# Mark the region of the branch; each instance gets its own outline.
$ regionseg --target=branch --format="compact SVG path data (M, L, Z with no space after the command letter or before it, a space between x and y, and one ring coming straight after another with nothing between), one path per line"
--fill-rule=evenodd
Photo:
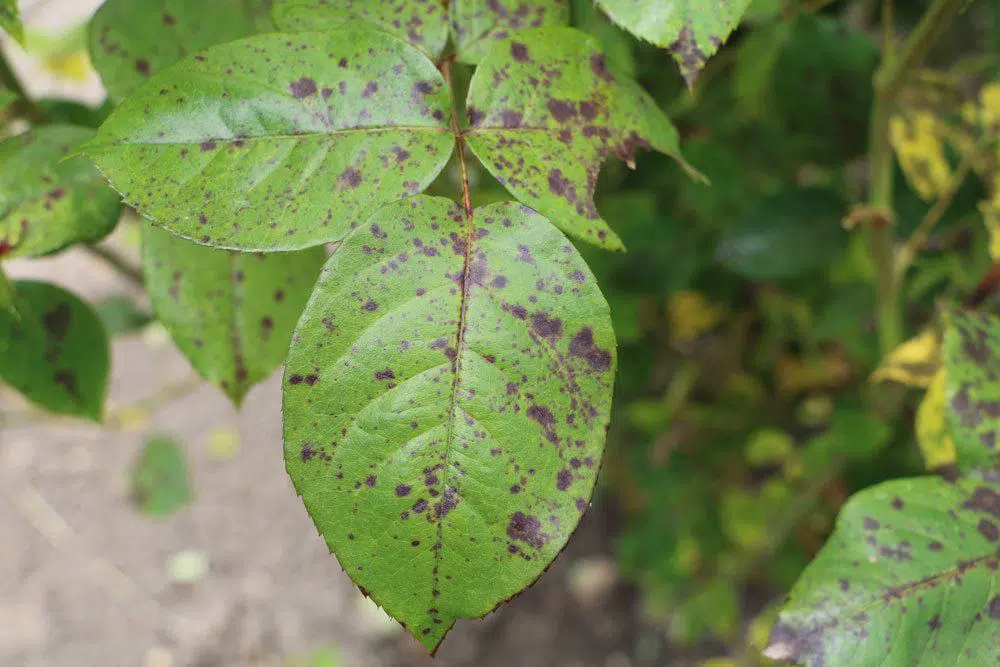
M104 262L132 284L142 289L144 288L144 280L141 270L123 257L113 250L104 246L83 244L82 248L88 253Z

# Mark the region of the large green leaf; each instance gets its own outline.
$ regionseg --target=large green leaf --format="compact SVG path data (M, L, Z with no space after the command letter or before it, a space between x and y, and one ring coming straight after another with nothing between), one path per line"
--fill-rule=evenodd
M83 147L126 199L143 214L177 234L207 245L246 250L294 250L340 239L373 208L423 190L443 168L453 150L454 138L448 127L449 95L438 69L417 50L387 33L352 27L332 34L309 33L260 35L214 47L171 66L138 88L107 120L94 140Z
M497 41L507 41L522 30L551 26L563 26L568 24L570 16L569 0L452 0L449 6L449 15L458 61L473 64L479 63Z
M564 546L586 508L596 478L609 418L616 355L608 308L589 269L564 236L532 210L506 201L478 209L469 223L451 200L422 196L388 206L348 236L329 261L296 330L287 363L284 391L284 429L286 468L319 530L351 578L432 651L457 618L479 618L534 581Z
M997 663L1000 638L1000 484L996 472L979 479L961 479L953 483L937 477L889 481L855 495L843 508L832 538L798 581L772 633L767 655L813 667L978 667Z
M445 3L434 0L275 0L274 19L279 30L292 32L303 31L327 31L337 29L363 21L403 39L422 51L432 59L437 59L445 48L448 36L448 25Z
M726 0L709 2L704 0L597 0L597 4L606 12L611 19L636 36L669 50L689 85L693 85L699 73L709 58L715 54L731 33L738 25L751 0Z
M0 0L0 28L6 31L16 40L23 43L24 36L23 29L18 8L18 0Z
M132 498L144 514L155 517L167 516L191 503L192 495L185 456L181 447L171 440L157 437L151 439L147 442L134 467L132 474Z
M145 80L186 56L213 45L271 29L269 17L270 0L107 0L93 16L90 31L90 50L93 63L112 99L120 101Z
M525 32L517 39L497 45L482 61L470 85L467 108L470 126L465 138L473 152L510 192L573 236L610 249L622 249L622 242L597 212L593 199L601 163L612 153L633 167L636 148L650 148L680 158L677 131L648 94L606 62L597 40L570 28L547 28Z
M954 312L949 315L944 341L943 353L946 370L946 387L947 415L960 466L987 464L995 459L1000 451L997 447L998 435L1000 431L1000 320L993 314L971 312Z
M56 251L76 242L95 241L109 233L118 221L120 210L119 198L97 171L86 159L78 157L63 161L66 155L77 145L93 136L93 130L63 125L54 125L35 128L0 143L0 257L35 257Z
M99 319L87 304L61 288L45 283L29 281L14 281L16 314L0 310L0 379L37 404L53 413L86 417L96 421L101 419L106 391L109 362L108 341Z
M199 374L220 388L236 403L240 403L251 386L267 377L284 360L291 334L326 256L322 247L292 253L250 254L203 247L146 224L142 233L143 270L147 288L156 314Z

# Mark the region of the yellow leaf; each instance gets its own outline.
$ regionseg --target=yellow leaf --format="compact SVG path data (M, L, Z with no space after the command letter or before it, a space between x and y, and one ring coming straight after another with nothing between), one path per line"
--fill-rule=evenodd
M676 346L691 342L703 333L713 328L723 320L727 312L724 306L710 304L702 294L698 292L685 290L674 293L668 301L668 319L671 331L671 340Z
M788 356L782 356L777 359L775 365L775 371L779 391L783 394L794 394L805 391L826 387L839 385L849 379L851 370L843 358L835 354L826 354L803 358Z
M922 110L916 110L904 115L894 116L890 121L890 141L897 154L901 166L907 179L915 191L926 200L934 199L943 193L949 186L951 179L951 167L947 159L943 139L944 131L943 124L932 113Z
M928 329L894 349L871 376L871 382L895 382L912 387L925 388L929 386L940 366L940 338L934 330Z
M946 369L942 368L935 375L917 411L916 420L916 432L917 440L927 468L931 470L956 463L956 449L949 431L946 409Z

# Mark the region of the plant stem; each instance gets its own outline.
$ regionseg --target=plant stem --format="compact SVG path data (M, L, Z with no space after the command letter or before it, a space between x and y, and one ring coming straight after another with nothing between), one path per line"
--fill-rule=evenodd
M116 252L108 248L102 246L85 244L81 246L86 252L99 259L108 265L132 284L137 286L141 289L144 288L144 280L141 270Z

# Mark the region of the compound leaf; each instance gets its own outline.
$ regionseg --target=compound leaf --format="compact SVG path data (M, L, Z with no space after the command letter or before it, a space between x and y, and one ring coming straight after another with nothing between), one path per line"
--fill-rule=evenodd
M946 371L945 391L948 420L960 467L987 464L998 456L997 442L1000 429L1000 341L1000 320L995 315L979 312L955 312L950 314L944 338L943 352Z
M678 135L671 122L644 90L607 63L596 39L570 28L546 28L523 32L517 39L496 45L482 61L471 82L466 110L470 126L465 139L474 153L507 190L573 236L610 249L623 249L621 241L599 214L592 200L601 164L612 153L633 167L635 150L643 146L679 158Z
M562 549L586 508L595 482L609 417L616 354L608 307L584 261L561 233L535 212L508 201L478 209L470 222L451 200L421 196L387 206L351 234L331 257L297 327L287 362L284 390L285 466L319 530L351 578L433 652L456 619L481 617L534 581Z
M496 42L508 40L522 30L552 26L566 26L570 21L570 6L567 0L461 0L453 0L449 7L449 17L458 60L465 63L478 64Z
M308 33L260 35L216 46L171 66L138 88L103 124L96 138L81 149L92 157L111 182L139 212L177 234L206 245L245 250L296 250L339 239L376 207L423 190L441 170L453 151L454 137L447 124L450 107L449 94L436 67L410 45L383 32L351 27L333 34Z
M23 44L24 38L24 33L19 11L18 6L18 0L0 0L0 27L4 30L17 41Z
M63 125L53 125L35 128L0 143L0 257L35 257L51 253L77 242L95 241L110 233L119 219L120 205L118 196L106 183L99 172L85 159L77 157L63 161L74 147L93 136L93 130Z
M766 655L774 659L790 660L811 667L939 666L974 667L996 663L1000 635L1000 479L995 472L975 478L964 478L952 483L938 477L892 480L854 495L842 510L833 536L795 585L788 602L773 629Z
M279 30L291 32L306 31L327 31L337 29L363 21L405 40L434 60L439 58L445 47L448 36L448 21L444 4L437 0L275 0L273 16Z
M714 54L738 25L751 0L725 0L721 2L706 2L702 0L598 0L597 5L605 11L610 19L638 37L669 50L689 86L694 84L697 76L709 58Z
M156 315L200 375L221 389L237 405L251 387L267 377L283 362L292 331L327 255L322 247L291 253L240 253L203 247L149 225L143 225L142 246L144 278Z
M121 101L144 81L187 55L216 44L267 31L272 28L269 18L270 0L108 0L95 12L90 29L90 51L94 66L113 100Z
M192 496L186 460L183 450L174 441L163 438L152 438L146 444L133 469L132 482L132 498L144 514L155 517L166 516L190 504Z
M85 417L97 421L101 419L106 391L109 363L108 341L100 320L88 305L73 295L54 285L31 281L13 281L15 313L0 310L0 378L31 401L53 413Z

